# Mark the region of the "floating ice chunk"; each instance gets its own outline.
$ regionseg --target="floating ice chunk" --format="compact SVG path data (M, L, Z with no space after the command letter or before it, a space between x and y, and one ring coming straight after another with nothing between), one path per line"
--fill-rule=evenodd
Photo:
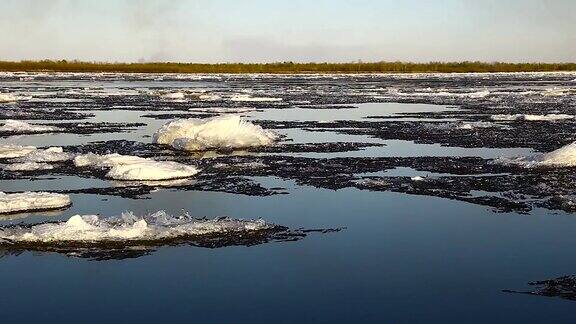
M209 107L207 108L190 108L189 111L193 112L214 113L234 113L238 114L243 113L258 111L258 109L256 108L231 108L233 107L227 108L213 107Z
M28 100L32 99L32 96L20 96L8 93L0 93L0 103L11 103L24 100Z
M74 158L74 164L78 167L85 167L87 166L101 168L109 168L113 167L117 165L138 163L143 161L147 159L135 156L120 155L116 153L104 155L99 155L91 153L87 153L89 154L79 155Z
M24 162L22 163L15 163L4 166L4 170L5 169L9 171L29 171L44 170L48 170L53 169L53 165L46 163L28 162Z
M570 89L552 88L551 89L547 89L544 91L542 93L543 96L564 96L569 90Z
M12 132L16 133L43 132L50 132L59 130L58 127L51 126L35 125L27 123L22 121L14 120L6 120L4 125L0 126L0 131Z
M24 156L36 150L36 147L32 146L9 145L0 145L0 158L15 158Z
M483 91L473 92L465 94L470 98L482 98L488 96L490 93L490 91L486 90Z
M448 97L471 98L476 99L485 97L490 95L490 91L486 90L471 92L464 92L460 93L443 91L434 92L430 87L426 92L403 92L398 89L392 89L388 90L388 93L399 96L412 97Z
M534 121L554 121L561 120L574 119L575 115L561 114L548 114L544 115L522 114L507 115L505 114L500 114L496 115L492 115L491 118L492 120L501 121L513 121L517 120Z
M73 155L70 153L64 152L61 147L50 147L46 149L36 149L25 155L15 160L18 162L25 163L32 162L36 163L57 162L61 162L66 161L72 159Z
M528 168L535 167L576 167L576 142L574 142L548 153L539 154L527 157L509 158L501 158L496 161L505 164L517 164Z
M198 173L198 169L192 166L186 165L180 163L168 161L159 161L147 160L138 163L117 165L111 168L107 175L107 177L118 180L165 180L191 177Z
M113 185L116 187L128 187L138 186L161 187L171 187L186 186L194 184L196 181L189 178L179 178L181 179L159 180L127 180L113 181Z
M497 127L497 124L496 124L489 122L485 122L479 121L477 122L462 122L457 125L458 130L459 129L469 129L469 130L477 128L484 128Z
M185 93L181 92L173 92L169 93L166 93L161 95L161 97L162 99L179 101L183 101L185 98Z
M207 101L213 101L220 100L221 98L221 96L214 94L202 94L198 96L199 101L200 100Z
M52 242L87 242L132 241L155 241L211 234L244 233L275 228L275 225L267 223L262 220L241 220L228 218L206 219L197 219L188 215L176 216L168 215L163 210L149 215L137 216L132 213L124 213L119 217L111 217L101 218L95 215L75 215L66 221L55 223L48 223L36 225L30 227L20 226L0 228L0 240L16 243L35 242L47 243Z
M423 181L424 179L423 177L419 176L418 176L411 177L411 180L414 181Z
M277 102L282 101L282 98L266 97L252 97L251 95L245 94L238 94L240 95L235 95L230 98L231 101L240 102Z
M71 203L70 197L68 195L44 192L28 192L8 194L0 192L0 213L9 213L44 210L57 209L69 206Z
M164 125L154 134L153 139L155 143L170 145L177 149L193 151L211 149L225 149L264 146L272 144L277 138L275 134L249 122L244 120L236 115L227 115L204 120L186 119L178 119L170 122Z
M16 102L17 101L17 97L15 95L6 93L0 93L0 103Z
M117 180L141 180L145 181L166 180L185 178L193 176L199 172L196 167L175 162L169 161L157 161L150 159L133 156L129 156L117 154L99 155L88 153L90 154L76 156L74 159L74 164L79 167L87 166L101 168L111 168L105 177Z

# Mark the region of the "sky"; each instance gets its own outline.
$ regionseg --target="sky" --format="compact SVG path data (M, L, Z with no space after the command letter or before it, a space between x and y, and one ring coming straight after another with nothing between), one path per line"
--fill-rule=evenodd
M327 0L51 0L0 0L0 60L75 59L89 61L134 62L164 61L213 63L226 62L270 62L287 61L302 62L409 61L418 62L439 61L576 62L576 0L570 0Z

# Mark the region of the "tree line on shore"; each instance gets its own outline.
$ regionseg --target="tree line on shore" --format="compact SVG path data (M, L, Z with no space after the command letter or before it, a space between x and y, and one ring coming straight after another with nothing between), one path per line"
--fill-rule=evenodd
M285 73L417 73L436 72L455 73L478 72L541 72L564 71L576 71L576 63L510 63L496 62L492 63L482 62L433 62L423 63L401 62L378 62L368 63L364 62L350 63L299 63L289 62L267 63L222 63L214 64L192 63L156 62L144 63L113 63L58 60L41 60L39 61L0 61L0 71L29 71L84 72L116 72L139 73L276 73L280 74Z

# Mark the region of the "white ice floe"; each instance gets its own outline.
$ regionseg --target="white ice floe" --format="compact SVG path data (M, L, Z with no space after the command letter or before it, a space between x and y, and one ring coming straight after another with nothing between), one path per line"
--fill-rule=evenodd
M282 101L282 98L268 97L252 97L251 95L245 94L241 94L237 95L233 95L230 99L231 101L240 102L277 102Z
M486 90L470 92L464 92L460 93L444 91L434 91L430 88L425 91L415 92L403 92L398 89L389 89L388 92L393 95L408 97L448 97L467 98L471 98L476 99L485 97L490 95L490 91Z
M277 139L277 135L247 121L236 115L227 115L208 119L201 120L193 119L178 119L170 122L164 125L154 134L153 139L155 143L170 145L177 149L194 151L198 150L215 149L226 149L251 147L271 145Z
M7 194L0 191L0 213L10 213L30 211L56 209L66 207L70 205L71 201L68 195L44 192L28 192Z
M26 122L15 120L6 120L2 126L0 126L0 131L12 132L16 133L45 132L50 132L59 130L60 128L52 126L47 126L30 124Z
M208 101L213 101L220 100L221 98L221 96L214 94L202 94L198 95L198 97L199 100Z
M181 216L172 216L163 211L160 211L149 215L137 216L130 212L124 213L118 217L100 217L96 215L76 215L64 222L39 224L29 227L12 227L0 228L0 241L6 241L14 243L37 242L47 243L52 242L97 242L120 241L154 241L171 239L189 236L212 234L245 233L273 228L275 226L260 220L243 220L227 218L207 219L196 219L186 214Z
M411 180L414 181L423 181L424 179L423 177L419 176L418 176L411 177Z
M37 163L61 162L69 160L73 158L73 154L69 153L63 151L62 147L50 147L46 149L36 149L27 154L16 159L15 162L26 163L32 162Z
M99 155L88 153L90 154L76 156L74 159L74 164L79 167L85 167L108 168L110 169L106 175L106 177L117 180L141 180L145 181L166 180L191 177L200 172L196 167L175 162L169 161L157 161L150 159L133 156L129 156L117 154Z
M0 93L0 103L16 102L18 100L17 96L13 95L14 94L4 93Z
M36 150L36 147L32 146L9 145L0 145L0 158L6 158L4 159L12 158L16 158L24 156Z
M515 114L511 115L503 114L496 115L492 115L491 118L492 120L501 121L514 121L518 120L533 121L554 121L561 120L574 119L575 117L574 115L562 114L548 114L544 115L524 114Z
M496 161L505 164L514 164L523 166L528 168L535 167L576 167L576 142L573 142L554 151L547 153L538 154L528 157L506 158L501 158Z
M192 112L213 113L233 113L238 114L257 111L259 110L256 108L247 108L249 107L241 108L235 108L229 107L231 108L212 107L209 107L205 108L191 108L188 110Z
M161 98L167 100L179 101L183 101L185 98L185 93L181 92L172 92L168 93L165 93L161 95Z
M20 163L16 163L5 165L3 168L9 171L29 171L44 170L48 170L53 169L53 165L47 163L27 162L24 162Z
M498 125L494 123L488 122L476 121L478 122L462 122L457 124L457 128L460 129L468 129L485 128L498 127Z

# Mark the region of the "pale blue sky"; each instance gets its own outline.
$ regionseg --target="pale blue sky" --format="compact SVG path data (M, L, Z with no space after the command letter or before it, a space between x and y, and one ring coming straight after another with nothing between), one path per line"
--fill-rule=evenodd
M41 59L73 59L107 61L257 62L284 61L377 61L381 60L432 61L477 60L488 61L576 61L576 0L439 0L435 1L389 0L178 0L0 0L0 60Z

